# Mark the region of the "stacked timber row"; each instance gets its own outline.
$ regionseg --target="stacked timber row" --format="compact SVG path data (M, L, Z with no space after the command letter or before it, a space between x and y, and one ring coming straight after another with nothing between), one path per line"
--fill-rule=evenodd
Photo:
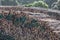
M47 24L47 22L39 20L37 18L29 16L30 15L25 12L21 11L16 11L18 12L11 10L9 11L8 9L8 12L2 11L0 13L0 29L2 33L2 34L6 34L12 36L14 39L11 40L60 40L60 36L59 38L58 34L57 34L52 31L54 30L50 28ZM8 40L8 38L6 39ZM2 38L1 40L3 40ZM4 40L5 40L5 39L4 38Z
M56 10L48 9L35 7L27 7L15 6L0 6L0 10L10 10L11 9L17 11L17 10L21 11L25 11L37 13L44 13L49 15L53 18L60 20L59 16L60 18L60 11Z

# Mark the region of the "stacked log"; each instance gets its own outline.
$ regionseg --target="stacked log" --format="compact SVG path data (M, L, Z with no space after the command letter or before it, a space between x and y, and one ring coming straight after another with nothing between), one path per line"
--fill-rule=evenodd
M52 29L48 26L47 22L39 20L37 18L29 16L30 15L22 11L18 12L12 10L12 11L7 10L10 12L4 12L4 11L0 13L1 15L0 14L1 19L0 17L0 24L1 22L0 28L2 28L3 31L4 29L4 33L12 36L16 39L14 40L60 40L60 36L59 38L58 34L54 33L53 30L54 29ZM1 30L2 29L0 29L0 30Z

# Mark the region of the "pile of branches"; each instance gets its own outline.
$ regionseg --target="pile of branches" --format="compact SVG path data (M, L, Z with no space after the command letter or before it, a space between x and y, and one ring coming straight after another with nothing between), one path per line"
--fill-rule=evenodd
M1 5L0 10L7 10L7 11L11 9L17 11L17 10L22 11L26 11L31 12L35 13L33 12L38 13L44 13L50 15L52 19L53 18L59 20L60 20L60 11L56 10L48 9L35 7L29 7L17 6L2 6Z
M55 33L53 31L51 28L50 29L48 25L47 27L47 22L41 21L38 20L31 17L27 14L22 11L18 12L11 10L8 12L4 12L3 10L0 14L0 28L1 28L5 31L3 33L7 34L14 37L15 40L60 40L59 36ZM9 40L8 38L7 40ZM1 38L1 37L0 36L0 38Z

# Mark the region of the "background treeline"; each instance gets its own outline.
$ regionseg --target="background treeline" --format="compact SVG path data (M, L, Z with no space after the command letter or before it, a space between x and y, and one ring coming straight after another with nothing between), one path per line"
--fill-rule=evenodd
M56 9L60 10L60 0L1 0L0 3L0 5L4 5L13 6L19 5L23 5L27 7L38 7L49 8Z

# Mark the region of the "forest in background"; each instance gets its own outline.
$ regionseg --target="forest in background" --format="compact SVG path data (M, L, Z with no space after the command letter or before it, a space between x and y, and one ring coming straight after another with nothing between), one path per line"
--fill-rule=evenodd
M1 0L0 3L0 5L7 6L7 5L10 6L23 5L27 7L38 7L49 8L56 9L60 10L60 0Z

